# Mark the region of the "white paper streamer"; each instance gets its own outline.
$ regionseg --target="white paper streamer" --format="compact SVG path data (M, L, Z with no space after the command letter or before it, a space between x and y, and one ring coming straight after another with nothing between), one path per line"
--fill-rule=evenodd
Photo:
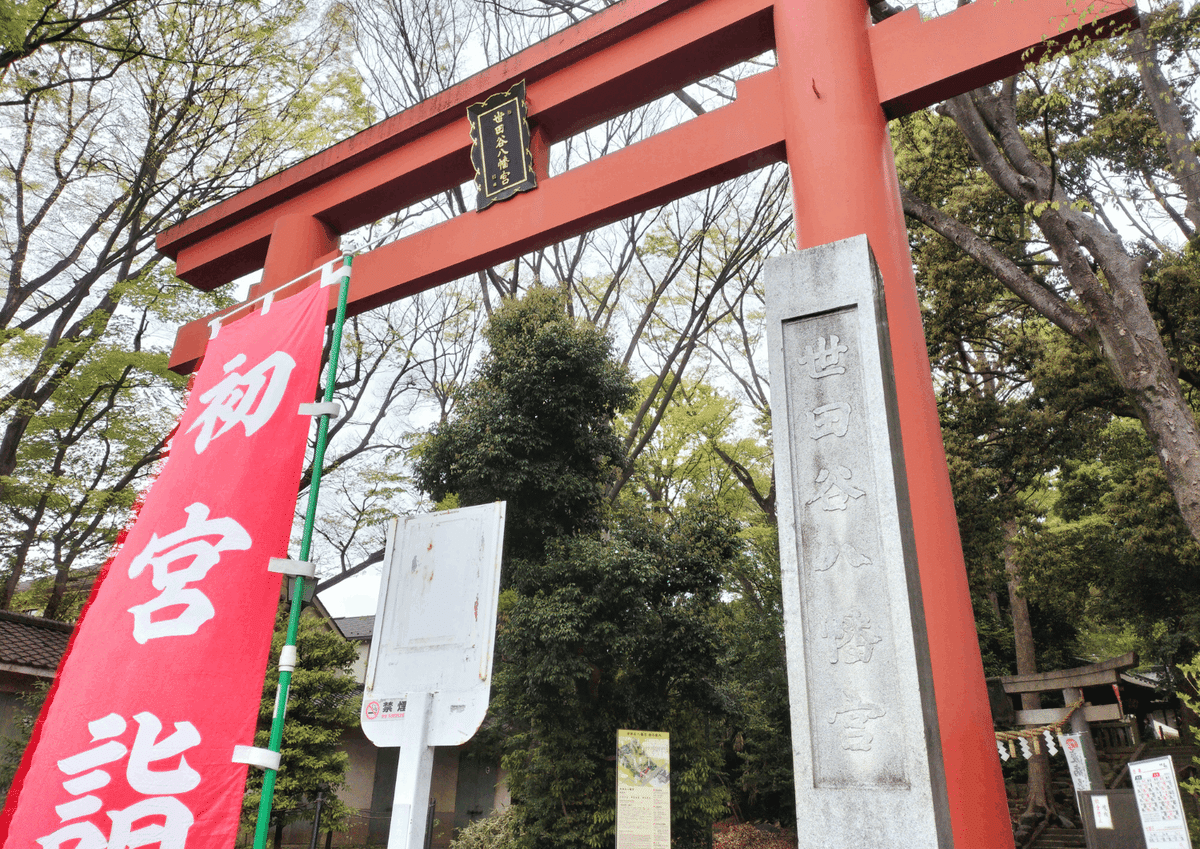
M1056 755L1058 750L1053 738L1051 731L1047 729L1043 733L1044 738L1046 741L1047 750L1049 755L1052 756Z

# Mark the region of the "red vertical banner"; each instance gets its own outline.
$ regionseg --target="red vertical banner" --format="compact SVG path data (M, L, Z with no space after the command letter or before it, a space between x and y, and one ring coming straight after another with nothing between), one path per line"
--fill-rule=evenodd
M222 328L210 344L163 469L122 546L102 574L76 632L0 820L4 847L98 849L155 845L171 849L232 846L236 836L247 767L230 761L235 744L252 745L282 578L266 569L271 556L285 557L311 417L298 415L298 405L314 400L328 299L327 290L317 286Z

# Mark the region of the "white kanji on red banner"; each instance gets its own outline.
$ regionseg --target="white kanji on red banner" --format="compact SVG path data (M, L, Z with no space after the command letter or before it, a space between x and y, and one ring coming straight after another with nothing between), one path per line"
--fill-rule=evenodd
M209 344L166 462L84 611L0 816L0 848L18 849L229 849L237 840L247 766L231 759L235 745L253 743L282 576L266 569L272 557L285 556L312 417L296 414L301 404L312 401L318 384L329 291L314 287L275 304L266 316L258 311L229 324Z
M197 501L184 509L188 517L184 527L163 537L153 534L147 546L131 562L128 572L130 578L137 578L149 565L152 570L152 585L161 593L150 601L128 608L134 617L133 637L140 644L159 637L192 635L216 613L205 593L187 584L201 581L219 561L223 550L248 550L252 545L252 539L240 524L231 518L209 519L209 507ZM152 617L158 610L183 606L174 617L154 621ZM184 566L172 570L171 565L180 561L190 561Z
M195 443L196 454L201 454L213 440L241 424L248 437L268 422L278 407L286 389L289 377L296 362L285 352L275 351L243 375L234 370L246 363L246 354L239 354L224 365L225 378L200 396L200 402L206 405L187 432L200 428Z
M189 831L194 821L193 813L174 796L199 787L201 775L187 763L182 753L202 742L194 724L186 721L173 723L176 731L159 741L163 723L150 712L140 712L133 717L138 726L131 750L115 739L126 733L127 721L115 713L88 723L93 743L107 742L58 761L58 770L69 777L61 787L76 798L54 807L63 826L36 841L45 849L56 849L76 840L75 849L122 849L157 844L163 849L184 849ZM102 798L94 792L110 786L114 775L100 767L116 763L128 755L124 777L131 788L145 797L122 809L104 811L108 821L107 838L96 816L104 805ZM177 758L164 769L151 769L152 765ZM152 816L155 822L138 825Z

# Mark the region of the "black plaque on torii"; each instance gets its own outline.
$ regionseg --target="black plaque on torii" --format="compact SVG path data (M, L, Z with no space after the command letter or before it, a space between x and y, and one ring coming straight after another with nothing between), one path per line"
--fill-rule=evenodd
M495 202L509 199L518 193L536 188L537 182L534 173L524 80L507 91L493 95L486 100L467 107L472 143L471 153L477 191L477 211L482 211Z

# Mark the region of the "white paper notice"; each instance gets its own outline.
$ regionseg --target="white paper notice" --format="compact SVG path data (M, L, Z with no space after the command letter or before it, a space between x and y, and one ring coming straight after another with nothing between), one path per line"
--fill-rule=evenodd
M1109 801L1107 796L1091 796L1095 826L1098 829L1114 829Z
M1088 791L1092 789L1088 775L1086 763L1081 741L1082 734L1078 733L1060 734L1059 739L1065 755L1074 787L1076 791Z
M667 732L619 730L617 738L617 849L670 849L670 778L669 737Z
M1181 798L1171 757L1165 757L1129 763L1129 768L1147 849L1192 849L1183 810Z

